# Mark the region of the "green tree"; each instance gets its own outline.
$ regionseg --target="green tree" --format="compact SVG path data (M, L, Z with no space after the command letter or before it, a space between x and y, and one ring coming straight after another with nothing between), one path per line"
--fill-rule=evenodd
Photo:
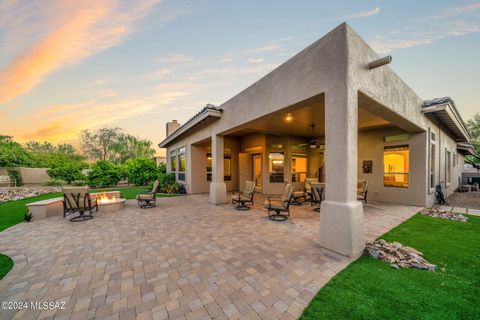
M480 169L480 113L476 113L472 118L467 121L467 127L472 137L471 142L475 150L476 155L466 157L465 161L478 169Z
M118 142L118 139L121 134L121 129L117 127L113 128L102 128L95 131L84 130L81 132L80 139L82 147L85 153L90 159L95 160L99 160L103 161L108 160L114 158L112 154L112 146Z
M47 170L47 174L54 179L60 179L65 181L70 184L72 181L79 180L85 180L86 178L82 171L87 168L88 168L88 164L82 161L78 161L67 159L63 161L60 161L54 164Z
M158 174L158 169L154 160L147 158L136 158L132 159L128 159L123 165L127 178L129 183L132 183L138 185L145 185L151 182L157 178Z
M120 166L105 160L100 160L91 166L90 170L88 174L88 184L93 187L99 187L116 186L123 176L123 171Z
M113 158L109 159L117 163L124 163L127 159L142 158L149 158L154 157L155 151L152 147L152 142L148 140L144 139L138 139L137 137L127 134L120 134L116 143L112 144L110 150Z
M68 144L64 144L54 145L52 143L46 142L41 143L34 141L29 141L25 145L31 156L32 160L32 166L37 167L43 167L50 168L59 163L70 161L83 162L84 157L76 153L75 149L72 145Z
M28 166L31 164L32 160L28 152L23 148L21 144L13 141L11 136L3 135L0 134L0 167L9 167Z

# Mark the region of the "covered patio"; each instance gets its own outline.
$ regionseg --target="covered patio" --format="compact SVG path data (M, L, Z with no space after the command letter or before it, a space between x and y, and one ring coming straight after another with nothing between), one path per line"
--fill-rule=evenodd
M202 194L175 198L162 198L156 208L145 210L139 209L134 201L127 201L126 210L108 213L99 212L93 220L75 224L57 217L17 225L0 233L0 250L15 260L15 267L0 283L0 300L5 301L64 301L64 310L3 310L3 318L52 319L82 319L86 318L115 319L137 318L142 319L296 319L320 288L352 260L342 258L334 258L321 252L317 241L320 215L307 205L293 207L289 221L280 223L269 220L262 206L264 195L256 194L253 209L239 213L231 204L213 205L208 202L208 195ZM415 214L421 208L409 206L373 202L363 205L365 234L367 239L374 239Z

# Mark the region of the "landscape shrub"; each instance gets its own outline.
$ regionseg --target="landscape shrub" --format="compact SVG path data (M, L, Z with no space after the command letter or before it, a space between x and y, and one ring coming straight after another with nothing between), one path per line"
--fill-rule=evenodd
M70 160L65 159L56 163L52 165L52 167L47 170L47 174L54 179L60 179L64 180L69 184L75 180L84 180L85 176L83 175L82 170L88 168L88 164L82 161L78 161Z
M76 181L72 181L71 184L73 186L87 186L88 184L87 180L74 180Z
M90 170L88 174L88 185L94 187L101 187L116 186L121 179L122 181L123 172L122 168L118 165L112 163L108 161L101 160L92 165Z
M127 160L122 166L123 166L124 173L129 183L137 185L146 185L151 182L157 178L158 170L157 166L154 160L147 158L136 158Z
M161 173L158 175L159 185L158 192L162 193L173 194L185 194L186 192L185 188L183 184L181 184L175 180L175 174L169 173Z
M64 180L55 178L53 178L43 183L43 185L48 186L62 186L67 184L68 183Z
M14 185L19 186L23 186L23 179L21 173L19 169L12 168L8 168L7 171L11 181L15 181L16 184Z
M160 173L158 174L159 186L162 186L172 184L177 181L175 179L175 174L171 173Z

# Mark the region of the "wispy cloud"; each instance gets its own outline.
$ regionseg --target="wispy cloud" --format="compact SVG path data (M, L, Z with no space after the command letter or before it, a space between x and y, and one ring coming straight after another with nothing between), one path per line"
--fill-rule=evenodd
M188 54L182 53L172 53L167 56L159 59L155 61L158 63L162 63L160 64L167 63L176 63L180 62L193 61L194 59L194 57Z
M263 62L263 58L250 58L248 61L251 63L258 63Z
M430 16L426 16L413 19L402 28L395 30L390 30L388 36L378 35L369 42L376 51L381 54L389 53L395 50L409 48L420 45L430 44L441 39L480 32L480 3L471 3L448 8Z
M80 2L56 0L52 2L50 10L55 13L47 24L41 19L32 22L31 26L40 30L48 30L40 39L24 51L18 53L11 60L0 72L0 103L6 102L30 90L52 72L66 65L77 63L91 56L121 43L134 29L134 24L148 13L158 0L142 0L134 2L109 0L103 1L85 0ZM13 1L13 5L0 7L0 17L8 15L11 10L28 7L28 4ZM11 30L11 35L21 38L24 29L19 30ZM33 19L39 12L33 9L25 19ZM40 13L45 14L43 7Z
M376 7L372 9L367 11L355 13L347 16L343 19L352 19L368 17L376 15L380 13L380 7Z

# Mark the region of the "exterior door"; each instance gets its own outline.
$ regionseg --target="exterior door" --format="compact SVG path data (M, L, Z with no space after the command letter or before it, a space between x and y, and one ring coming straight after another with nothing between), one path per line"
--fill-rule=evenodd
M260 191L261 191L262 187L262 165L261 154L253 154L252 157L252 175L256 184L256 189Z

